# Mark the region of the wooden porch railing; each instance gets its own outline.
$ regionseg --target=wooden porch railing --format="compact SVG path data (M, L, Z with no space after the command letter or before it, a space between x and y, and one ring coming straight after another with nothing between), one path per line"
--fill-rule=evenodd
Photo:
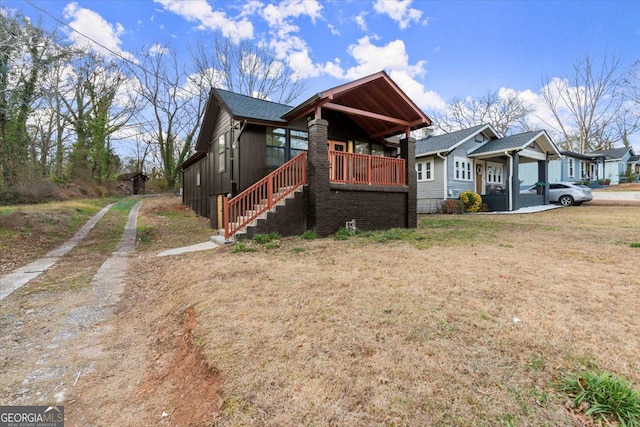
M404 159L359 154L337 151L329 151L330 175L330 182L339 183L390 186L402 186L406 185L406 175L405 171L406 163Z
M306 152L302 152L289 161L233 198L232 199L224 198L224 209L225 239L228 239L264 212L271 209L279 201L302 185L306 184Z

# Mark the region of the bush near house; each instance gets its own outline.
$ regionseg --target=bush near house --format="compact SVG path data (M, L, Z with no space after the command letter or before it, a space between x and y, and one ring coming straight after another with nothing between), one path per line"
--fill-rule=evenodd
M479 212L482 206L482 199L480 195L472 191L466 191L460 194L460 199L464 206L464 212Z
M442 202L440 206L440 213L447 214L460 214L464 212L464 205L461 200L455 199L447 199Z

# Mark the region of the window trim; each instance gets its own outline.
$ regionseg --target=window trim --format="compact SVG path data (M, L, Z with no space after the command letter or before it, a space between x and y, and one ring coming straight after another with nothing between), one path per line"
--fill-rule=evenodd
M493 162L486 162L486 180L487 184L491 184L504 185L504 164ZM492 174L499 177L499 181L494 181L492 175L490 172L491 168L495 168L498 167L500 173L496 173Z
M474 176L472 173L476 170L473 167L473 160L466 157L462 157L454 156L453 161L453 180L458 181L469 182L473 182Z
M417 176L417 181L422 182L435 181L434 172L434 168L435 166L434 161L434 157L424 158L416 161L415 165ZM421 166L421 171L418 170L418 166Z
M222 133L218 138L218 173L224 173L226 170L226 133Z
M568 167L568 177L573 179L575 170L574 160L573 158L569 158Z

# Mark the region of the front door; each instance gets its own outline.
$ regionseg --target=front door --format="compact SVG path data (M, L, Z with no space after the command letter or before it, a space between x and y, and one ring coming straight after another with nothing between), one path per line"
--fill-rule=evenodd
M345 142L328 140L328 152L330 172L330 179L333 181L342 181L346 180L346 167L347 165L344 157L335 152L347 152L347 143Z
M477 161L475 165L476 171L475 181L476 183L476 193L480 195L484 194L483 193L483 177L484 179L483 173L484 165L478 162Z

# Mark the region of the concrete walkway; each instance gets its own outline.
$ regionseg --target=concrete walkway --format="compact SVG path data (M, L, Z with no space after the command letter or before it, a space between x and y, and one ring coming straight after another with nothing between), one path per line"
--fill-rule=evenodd
M0 302L12 292L36 278L45 271L55 265L59 258L65 255L75 247L110 209L116 203L112 203L103 208L95 215L73 236L67 241L57 248L49 252L39 259L15 270L10 273L0 277Z
M607 200L630 201L640 201L640 191L593 191L592 194L594 200Z

